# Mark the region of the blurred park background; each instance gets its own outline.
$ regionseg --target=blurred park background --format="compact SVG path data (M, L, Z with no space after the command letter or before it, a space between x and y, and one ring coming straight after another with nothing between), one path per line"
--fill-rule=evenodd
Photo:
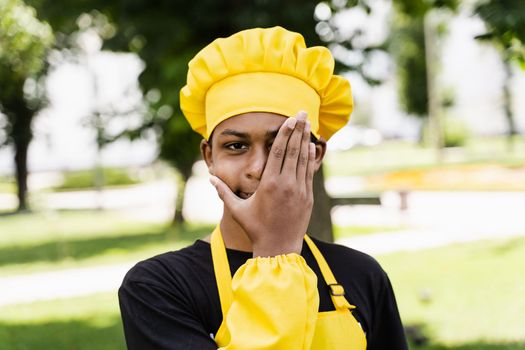
M336 70L350 79L356 104L350 124L331 139L323 173L316 176L316 201L310 233L366 252L378 259L391 278L412 349L437 350L525 349L525 0L319 0L207 1L85 0L77 3L58 0L0 0L0 269L0 271L0 349L125 349L116 293L125 272L139 260L187 245L209 233L221 214L221 204L208 182L206 168L198 156L199 137L191 132L178 107L179 89L184 85L188 60L208 42L248 27L280 25L303 34L308 45L327 45L336 57Z

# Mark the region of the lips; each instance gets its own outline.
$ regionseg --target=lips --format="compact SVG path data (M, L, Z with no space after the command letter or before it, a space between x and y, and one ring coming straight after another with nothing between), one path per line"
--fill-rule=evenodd
M253 193L254 192L249 192L237 191L237 196L243 199L247 199L251 197Z

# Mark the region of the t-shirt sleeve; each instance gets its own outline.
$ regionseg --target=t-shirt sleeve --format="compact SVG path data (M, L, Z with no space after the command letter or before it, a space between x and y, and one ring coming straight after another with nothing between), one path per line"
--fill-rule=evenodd
M319 298L317 290L317 278L315 274L307 265L304 259L296 253L265 258L258 257L248 260L235 274L232 281L233 299L232 304L226 316L226 344L219 349L232 350L265 350L270 349L309 350L313 339L319 302Z
M127 348L131 350L186 350L191 349L216 350L217 346L211 337L205 330L200 319L199 321L185 297L175 289L169 291L165 288L150 281L143 281L132 278L129 272L119 290L119 301Z
M395 350L408 350L408 347L405 335L391 283L386 273L381 269L379 274L379 278L375 304L376 305L373 316L373 324L371 332L371 337L369 337L368 350L380 350L384 349Z

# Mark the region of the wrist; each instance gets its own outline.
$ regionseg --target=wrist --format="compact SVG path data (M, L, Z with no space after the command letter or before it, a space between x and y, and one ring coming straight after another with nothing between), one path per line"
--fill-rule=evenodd
M299 255L301 254L302 246L302 238L301 241L296 242L289 244L284 245L282 244L272 244L268 245L262 244L253 244L253 257L272 257L280 255L284 255L288 254L295 253Z

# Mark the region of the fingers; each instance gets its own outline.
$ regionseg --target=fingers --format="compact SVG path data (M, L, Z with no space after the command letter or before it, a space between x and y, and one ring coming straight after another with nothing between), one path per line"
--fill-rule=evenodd
M301 151L301 143L306 124L306 119L307 117L306 112L299 112L297 116L297 122L292 134L289 139L286 149L286 151L282 169L283 174L293 175L294 179L297 175L298 163L299 156Z
M309 193L313 193L313 179L315 171L315 157L316 151L315 144L310 142L309 141L308 156L308 161L306 173L306 178L305 180L306 184L306 188Z
M275 139L270 151L265 169L265 173L271 176L275 176L280 174L282 166L286 151L287 144L289 139L293 132L296 125L297 119L292 117L286 119L286 120L281 127Z
M309 157L310 132L310 123L307 119L304 129L300 146L300 150L297 162L297 180L301 182L304 186L307 169Z
M211 184L215 187L220 198L224 203L227 208L233 213L235 210L235 205L243 200L234 194L228 186L220 179L216 176L210 175L210 179Z

